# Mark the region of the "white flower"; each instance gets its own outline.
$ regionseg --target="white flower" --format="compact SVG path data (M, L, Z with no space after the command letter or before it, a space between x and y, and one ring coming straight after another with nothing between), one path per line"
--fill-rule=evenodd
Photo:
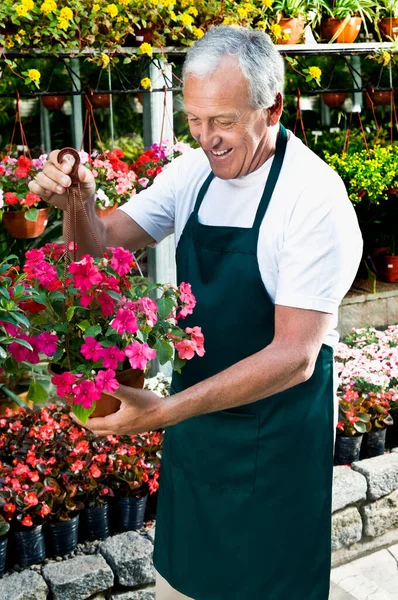
M2 189L0 189L0 209L3 208L4 204L4 198L3 200L4 193Z
M101 188L99 188L96 192L96 199L98 199L103 203L105 207L110 206L110 202L109 198Z

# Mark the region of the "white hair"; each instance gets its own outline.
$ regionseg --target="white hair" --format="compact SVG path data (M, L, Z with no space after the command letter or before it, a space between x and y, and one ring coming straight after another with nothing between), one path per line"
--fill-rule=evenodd
M283 93L284 81L284 61L266 33L258 30L252 30L244 27L228 26L218 26L211 29L189 49L183 68L183 81L190 75L201 77L209 76L215 72L224 57L236 57L243 75L249 83L249 97L251 105L256 109L273 107L277 93Z

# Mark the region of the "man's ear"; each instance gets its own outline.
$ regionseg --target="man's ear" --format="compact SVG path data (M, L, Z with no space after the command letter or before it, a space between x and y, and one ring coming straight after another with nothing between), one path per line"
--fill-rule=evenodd
M276 97L273 105L267 109L268 113L268 123L270 126L277 125L281 116L283 108L283 97L281 93L278 93Z

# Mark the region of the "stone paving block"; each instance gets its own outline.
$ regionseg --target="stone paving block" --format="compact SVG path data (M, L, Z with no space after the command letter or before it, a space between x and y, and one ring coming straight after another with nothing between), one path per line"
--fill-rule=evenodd
M115 593L111 595L110 600L155 600L156 596L155 595L155 587L151 588L148 588L140 590L121 592Z
M332 521L332 549L336 550L340 548L349 546L360 540L362 536L362 522L360 514L356 507L350 507L337 512L333 514Z
M26 570L21 572L3 576L0 580L0 596L1 600L46 600L48 593L48 587L45 581L41 575L31 570Z
M392 453L363 460L352 464L352 469L360 473L366 478L368 486L368 498L371 500L376 500L398 489L398 453Z
M333 486L332 513L356 502L366 499L367 485L365 477L361 474L345 466L336 466L333 470Z
M364 533L366 536L373 537L379 536L383 534L388 530L398 527L398 490L395 490L394 492L372 503L365 505L361 508L361 512L364 526Z
M43 575L49 585L53 595L53 600L83 600L98 592L101 592L113 586L114 580L113 572L102 556L98 555L84 555L61 562L48 564L43 569Z
M153 549L153 545L151 541L145 537L134 531L130 531L109 538L102 542L99 547L101 553L111 567L116 576L118 583L123 586L132 587L139 585L155 583L155 571L152 560Z
M344 590L340 587L332 582L331 585L330 589L329 600L356 600L356 598L349 593Z
M151 539L152 542L154 542L155 536L156 527L154 526L146 532L147 536Z

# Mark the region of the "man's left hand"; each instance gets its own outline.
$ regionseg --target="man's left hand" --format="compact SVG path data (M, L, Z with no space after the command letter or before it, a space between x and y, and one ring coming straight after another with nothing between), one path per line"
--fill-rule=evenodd
M113 434L124 435L130 435L159 429L163 429L166 425L164 416L164 412L166 400L158 396L154 393L148 390L136 389L119 384L119 388L112 394L121 401L121 405L118 411L105 417L89 418L84 426L72 412L71 417L82 426L90 430L97 435L102 436Z

